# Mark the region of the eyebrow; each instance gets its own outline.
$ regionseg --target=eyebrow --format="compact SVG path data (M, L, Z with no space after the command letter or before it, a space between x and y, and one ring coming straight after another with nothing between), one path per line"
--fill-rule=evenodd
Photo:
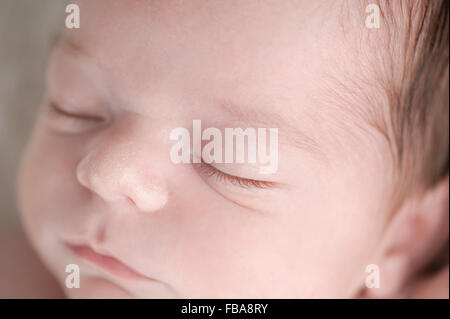
M88 50L84 47L69 37L62 34L58 33L53 39L51 44L52 50L57 49L69 51L73 54L79 56L85 57L92 60L99 68L104 69L104 66L100 62L94 55L90 54Z
M89 56L90 56L85 49L75 42L71 40L69 40L65 38L60 38L62 39L59 39L55 46L58 47L64 48L82 55Z
M85 49L71 39L69 38L68 40L67 36L64 36L64 34L60 32L55 35L51 41L51 50L53 50L59 48L68 49L71 51L73 51L84 55L89 56Z
M279 139L279 143L293 146L301 150L327 161L327 156L314 138L308 135L289 119L282 116L278 113L268 111L264 111L259 108L253 107L245 107L234 103L230 101L221 101L218 105L222 111L228 114L235 121L246 125L247 126L273 128L278 128L279 134L283 138Z

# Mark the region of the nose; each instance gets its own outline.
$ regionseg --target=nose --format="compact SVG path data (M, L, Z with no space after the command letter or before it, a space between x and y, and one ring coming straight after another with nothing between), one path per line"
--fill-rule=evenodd
M164 207L168 199L167 190L155 173L157 169L151 165L151 161L148 157L143 146L130 142L122 142L118 143L104 143L92 150L79 162L76 172L79 183L98 195L105 201L109 203L126 203L133 206L143 212L152 212L157 211Z

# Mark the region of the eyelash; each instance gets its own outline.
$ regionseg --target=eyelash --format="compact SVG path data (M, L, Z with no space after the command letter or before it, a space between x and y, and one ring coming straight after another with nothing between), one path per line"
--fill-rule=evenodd
M270 188L274 186L273 182L255 180L251 179L243 178L225 173L221 171L206 163L202 162L203 163L195 164L196 169L206 176L215 178L219 182L223 182L230 183L235 186L238 186L244 188L254 188L263 189Z
M76 120L85 121L102 122L104 119L102 117L94 115L85 115L68 112L62 109L57 103L50 101L49 103L52 110L56 112L59 115L76 119Z

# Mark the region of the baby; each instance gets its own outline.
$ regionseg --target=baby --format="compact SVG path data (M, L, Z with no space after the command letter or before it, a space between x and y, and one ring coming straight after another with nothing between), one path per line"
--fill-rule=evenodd
M46 297L105 298L270 298L448 297L448 262L441 252L448 244L448 5L446 1L275 0L147 1L79 0L80 28L65 29L59 37L49 61L46 91L35 128L23 157L18 180L18 199L25 233L43 266L30 262L13 262L22 253L8 254L10 284L1 289L18 289L10 278L20 278L21 294L32 289ZM214 132L225 134L225 128L277 129L276 170L268 174L261 173L262 160L238 162L208 161L205 149ZM216 128L188 145L199 143L204 152L187 155L196 159L188 163L173 161L171 155L177 139L171 139L173 129L184 128L190 133L199 119L203 128ZM79 274L79 287L72 287L67 277ZM427 271L437 263L442 267L429 278ZM251 149L253 141L247 134L245 146Z

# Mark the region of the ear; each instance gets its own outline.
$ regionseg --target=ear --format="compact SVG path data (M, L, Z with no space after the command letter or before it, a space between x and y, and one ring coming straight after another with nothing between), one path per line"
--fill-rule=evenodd
M362 295L367 298L404 298L409 296L408 290L414 285L414 281L421 272L434 260L444 247L448 247L449 225L449 179L447 175L444 179L424 194L413 196L405 201L388 226L375 256L375 263L379 268L379 288L370 288L364 287Z

